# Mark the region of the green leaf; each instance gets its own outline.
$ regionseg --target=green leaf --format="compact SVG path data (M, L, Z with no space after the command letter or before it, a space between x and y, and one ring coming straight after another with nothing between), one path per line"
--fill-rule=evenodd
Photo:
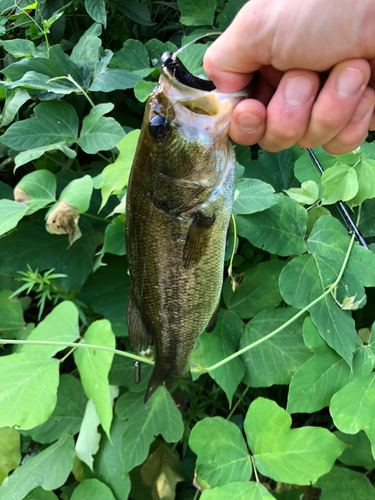
M148 53L145 46L139 40L128 39L123 44L123 48L116 52L111 60L110 65L111 67L124 69L130 71L137 71L138 76L144 77L150 74L148 70L150 66ZM144 75L141 71L146 69L147 70Z
M353 199L349 200L348 205L352 208L363 203L366 199L370 199L375 197L375 160L367 159L362 159L355 167L355 169L357 176L359 188L358 187L358 192Z
M74 441L72 436L66 436L28 460L14 471L11 476L4 481L0 487L0 500L22 499L31 491L39 486L46 490L53 490L58 488L64 484L68 477L72 469L74 457Z
M274 498L261 483L247 482L234 482L229 484L211 489L208 489L202 492L201 500L273 500Z
M281 194L275 195L275 197L279 197L279 203L268 209L261 212L245 216L237 216L236 219L238 234L246 238L255 246L277 255L286 256L293 254L300 255L306 251L305 238L306 231L307 211L295 201Z
M150 12L147 6L135 0L116 0L112 2L115 7L122 12L128 17L137 23L146 26L150 26L154 25L150 18Z
M150 94L154 89L155 87L155 83L141 80L135 85L134 90L135 97L141 102L145 102L148 98Z
M288 196L293 199L297 201L298 203L311 205L318 199L319 195L319 189L317 185L314 181L310 180L302 183L301 188L291 188L285 191Z
M214 331L210 333L205 332L199 337L201 348L202 348L205 367L211 366L236 352L243 329L243 323L237 314L232 311L226 311L221 309L219 315L218 321ZM208 373L225 392L231 406L233 396L238 385L241 381L245 372L245 368L241 359L238 357L233 360L214 370Z
M2 111L0 125L2 127L9 125L14 119L19 110L24 103L28 101L31 97L27 91L23 89L18 89L12 90L10 89L6 91L6 100Z
M291 187L297 187L298 185L294 177L293 169L295 161L301 154L301 150L298 146L276 153L270 153L263 150L259 150L258 162L249 162L253 163L255 168L247 168L248 162L246 162L246 171L244 177L249 177L258 178L263 181L272 185L276 192L280 192Z
M299 157L295 163L294 169L295 177L302 183L310 180L315 182L319 189L319 198L321 198L323 194L324 188L323 183L322 185L321 175L309 153L305 150L303 154ZM332 156L327 153L321 148L315 148L314 153L320 163L325 170L333 166L337 162L336 158Z
M22 151L67 142L74 142L77 136L79 123L77 114L72 105L62 101L47 101L39 104L34 108L35 117L20 121L12 124L1 138L1 142L12 149L18 151Z
M156 435L162 434L166 442L175 442L181 439L183 432L183 424L181 415L168 391L164 387L160 387L146 404L143 403L143 395L128 392L121 396L116 405L116 414L122 419L126 421L126 425L123 434L121 444L121 454L123 465L125 472L132 470L135 466L141 464L146 459L150 445Z
M250 214L262 211L269 208L274 205L280 203L280 198L273 196L274 190L272 186L256 179L240 179L236 184L236 188L234 197L233 212L235 214Z
M365 431L371 443L372 453L375 458L375 422L373 417L375 400L375 373L373 373L354 380L348 384L333 396L330 407L330 412L336 427L341 431L347 434L355 434L361 430Z
M141 80L141 77L129 71L122 69L116 69L106 68L105 70L97 74L94 79L89 89L90 91L94 91L109 92L116 90L125 90L130 88L134 88L137 82Z
M24 327L25 323L21 304L18 299L8 299L13 292L6 290L0 291L0 338L16 338L17 333L20 329Z
M370 500L375 500L375 490L368 478L358 472L342 467L333 467L329 473L321 477L314 486L322 490L320 500L351 500L354 498Z
M244 428L249 446L254 456L255 465L260 473L276 481L302 485L314 482L321 476L329 471L346 446L331 433L327 430L319 427L305 427L291 429L292 420L289 414L273 401L261 398L257 398L249 407L244 424Z
M315 351L313 357L297 370L291 382L289 390L287 410L290 413L312 413L328 406L333 395L350 381L351 378L356 378L371 372L373 367L373 361L370 357L368 361L363 359L363 355L369 354L367 348L360 347L354 355L353 362L353 372L351 372L349 367L342 358L333 351L322 339L310 318L306 318L304 325L304 331L305 343Z
M73 342L79 337L78 310L76 306L71 301L63 301L52 310L31 332L27 338L28 341L47 340L56 342ZM66 348L60 346L24 345L20 348L22 353L34 354L47 357L52 357L58 352Z
M79 138L77 142L84 151L89 154L93 154L103 150L109 150L115 147L124 136L124 133L119 123L113 118L107 117L103 117L103 115L111 111L114 106L112 103L106 103L104 104L100 104L91 109L89 115L84 118L82 123L82 127Z
M20 166L30 162L41 157L45 152L54 151L60 151L70 158L76 158L76 152L68 147L65 143L56 143L51 145L33 149L19 153L15 158L15 170Z
M59 198L59 202L64 201L69 205L75 207L78 213L85 213L89 208L93 187L92 179L88 174L78 179L75 179L68 184L61 193Z
M134 374L135 368L133 359L125 357L119 355L115 355L109 375L110 384L127 387L132 392L145 394L149 379L154 366L146 364L142 364L141 369L141 380L137 385L134 381Z
M101 41L99 37L102 32L102 27L100 24L94 23L81 37L78 42L74 47L71 54L71 59L77 64L83 61L87 63L91 75L93 75L97 64L99 61L101 49ZM98 0L94 2L89 0L85 0L85 5L87 12L88 10L88 4L91 3L92 10L96 10L96 13L100 15L101 3L102 1L104 7L104 0ZM105 15L104 17L104 23L105 21Z
M79 348L74 352L74 357L79 371L83 387L88 398L93 400L101 425L108 436L112 418L112 407L108 379L108 375L113 358L113 353L105 351L91 349ZM108 320L98 320L91 324L85 334L82 343L115 348L115 338Z
M85 0L85 7L87 12L92 19L97 22L103 24L104 28L106 28L107 18L105 6L105 1L103 0Z
M20 444L21 446L20 435L18 431L11 427L1 427L0 430L0 485L11 471L17 468L21 461L22 456L21 455Z
M58 360L27 353L18 353L9 355L0 358L0 408L0 427L7 426L16 426L22 429L29 429L46 421L51 414L56 404L56 396L59 379L59 364Z
M48 170L38 170L24 176L18 184L17 183L15 194L21 189L20 195L24 197L25 203L29 209L29 214L42 208L55 201L56 195L56 180L54 175Z
M98 430L100 423L99 417L96 411L93 401L90 398L87 403L79 434L76 443L75 449L77 457L83 462L92 470L93 467L94 455L98 452L101 436Z
M220 28L224 30L230 25L240 9L243 7L247 0L229 0L225 5L223 9L218 18Z
M71 497L71 500L116 500L112 493L109 487L104 484L97 479L86 479L75 488Z
M61 375L57 395L57 404L48 420L44 423L28 431L33 440L42 443L49 443L53 442L67 434L74 435L79 431L82 421L87 401L83 388L79 380L71 375L67 374Z
M33 42L29 40L23 39L15 39L11 40L2 40L0 43L8 53L12 54L16 58L20 57L24 57L39 56L41 55L37 50Z
M131 167L133 162L140 133L140 130L134 130L129 133L121 140L117 146L120 153L115 162L104 169L102 173L104 181L101 191L103 200L102 203L101 210L107 202L110 195L114 193L119 192L127 185Z
M197 456L195 475L197 483L206 488L213 488L216 486L221 486L238 481L247 481L251 478L252 470L251 462L246 445L240 430L235 424L220 417L206 418L197 423L191 431L189 441L189 446Z
M340 200L345 201L352 199L358 193L358 181L355 169L349 165L339 164L341 165L335 165L324 172L322 176L322 183L325 189L324 190L322 204L329 205L335 203Z
M125 242L124 215L120 215L112 220L111 224L107 226L105 233L103 249L102 252L105 253L110 253L116 255L125 255L126 251L125 246Z
M0 202L0 235L5 233L14 228L26 213L28 211L28 207L20 203L11 200L3 199Z
M314 226L314 225L318 219L326 215L330 215L330 212L325 207L319 206L315 206L308 211L308 217L306 225L307 229L307 233L310 234Z
M359 225L359 229L364 237L371 237L375 236L375 198L370 200L365 200L362 206L360 223Z
M178 6L181 12L180 22L186 26L190 26L213 25L214 15L216 8L216 0L208 0L204 2L200 2L199 0L178 0Z
M311 357L311 351L304 345L302 334L303 317L296 320L272 338L241 355L246 368L244 382L251 387L267 387L277 384L288 384L296 370ZM241 339L240 345L241 349L261 339L290 320L298 311L292 308L284 308L275 310L265 309L248 323Z
M155 38L153 38L144 43L147 50L149 58L153 66L157 67L161 66L161 57L164 52L169 52L173 53L177 51L177 46L169 41L164 43L159 40Z
M251 318L266 308L278 307L282 299L278 289L278 280L281 272L285 265L284 261L274 259L259 264L251 268L236 276L236 288L234 292L231 287L231 281L229 278L225 281L223 291L223 297L227 308L237 313L243 319Z
M197 75L206 76L203 66L203 58L209 44L195 43L185 48L178 56L181 61L186 68L193 74Z
M371 451L371 444L365 433L362 431L354 435L349 435L336 430L335 434L339 439L348 445L348 446L338 460L346 465L360 467L362 467L368 470L373 470L375 467L375 461Z
M24 500L59 500L57 496L51 491L45 491L43 488L39 487L33 490L27 495L24 498Z

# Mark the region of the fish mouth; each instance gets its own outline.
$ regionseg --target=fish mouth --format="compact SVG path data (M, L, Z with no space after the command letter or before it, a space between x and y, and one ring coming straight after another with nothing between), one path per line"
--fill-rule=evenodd
M170 73L172 78L174 78L180 83L194 89L210 92L216 89L216 87L212 81L201 78L190 73L176 56L176 55L169 52L165 52L162 56L161 59L164 71Z

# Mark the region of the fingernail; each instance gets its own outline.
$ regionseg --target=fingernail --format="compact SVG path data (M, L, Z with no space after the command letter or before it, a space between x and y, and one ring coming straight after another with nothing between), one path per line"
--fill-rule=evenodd
M357 94L359 90L365 90L364 77L363 73L358 70L350 68L347 68L339 75L336 81L336 91L339 97L346 99L353 97Z
M284 97L285 101L289 106L298 107L303 105L310 100L313 96L313 86L312 82L308 79L304 77L297 77L295 78L290 78L286 83L284 90Z
M366 98L362 98L353 115L352 118L353 121L359 121L363 119L365 117L369 110L372 103Z
M260 117L251 113L241 113L237 119L240 130L244 133L249 134L256 132L260 127L262 123L262 121Z

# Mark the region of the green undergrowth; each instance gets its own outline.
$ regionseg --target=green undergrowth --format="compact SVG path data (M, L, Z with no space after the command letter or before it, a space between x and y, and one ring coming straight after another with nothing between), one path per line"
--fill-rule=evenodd
M237 168L233 229L228 245L220 313L215 331L201 334L191 361L194 383L175 382L159 388L146 405L142 401L152 369L152 356L141 357L141 383L134 384L134 354L128 339L125 313L130 284L124 245L124 216L127 182L139 134L145 100L158 81L162 52L173 51L200 35L225 30L245 1L166 1L106 0L0 0L1 74L0 205L0 500L100 500L273 500L330 500L375 499L375 321L375 147L371 137L353 153L334 157L317 148L315 152L325 171L321 178L306 151L296 147L277 153L236 145ZM190 72L203 75L202 57L213 36L189 45L180 55ZM370 249L360 246L349 233L335 206L339 200L345 201ZM233 245L237 250L231 264Z

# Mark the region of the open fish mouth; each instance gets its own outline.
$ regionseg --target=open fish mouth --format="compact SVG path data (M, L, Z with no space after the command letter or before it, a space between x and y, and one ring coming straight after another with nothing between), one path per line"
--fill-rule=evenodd
M169 71L178 82L191 88L210 92L216 89L214 83L210 80L206 80L194 75L189 72L175 54L166 52L162 55L161 59L164 71Z

